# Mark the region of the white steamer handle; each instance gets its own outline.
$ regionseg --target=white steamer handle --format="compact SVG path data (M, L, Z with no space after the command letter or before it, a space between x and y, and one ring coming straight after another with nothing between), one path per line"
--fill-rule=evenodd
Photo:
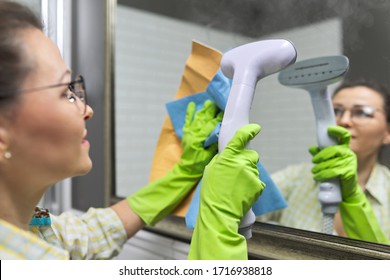
M219 153L223 150L234 135L237 130L243 126L249 123L249 114L252 101L254 94L255 88L242 84L232 86L227 104L225 110L224 118L222 124L219 135ZM239 228L239 232L248 239L252 237L251 227L254 223L256 219L254 212L250 209L246 215L242 218Z

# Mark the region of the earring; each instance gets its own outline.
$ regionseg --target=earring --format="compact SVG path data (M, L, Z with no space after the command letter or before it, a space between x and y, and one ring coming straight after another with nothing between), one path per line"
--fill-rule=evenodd
M10 151L6 151L4 154L4 158L9 159L13 156L12 155Z

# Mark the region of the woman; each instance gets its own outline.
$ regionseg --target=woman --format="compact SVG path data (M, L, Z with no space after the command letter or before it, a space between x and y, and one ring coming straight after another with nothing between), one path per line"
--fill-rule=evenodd
M216 145L203 149L203 142L221 119L223 114L218 114L216 105L208 101L199 112L195 113L195 104L189 104L182 142L183 151L180 161L162 178L144 187L140 191L111 207L104 209L90 209L80 218L66 212L57 218L35 207L48 188L64 178L86 174L92 168L85 124L93 115L93 110L87 103L84 79L79 75L71 82L71 71L65 64L58 49L48 37L44 35L40 21L28 8L14 2L0 1L0 209L0 259L110 259L118 253L125 242L146 224L153 225L170 213L188 193L201 177L205 167L218 151ZM235 156L247 162L247 172L242 176L257 177L256 158L246 158L244 146L239 146L235 151ZM218 161L209 167L214 176L219 176L222 171L227 173L241 163L234 158L229 161L229 165L219 168L227 160L220 156ZM247 126L231 142L237 148L236 142L245 144L259 132L259 126ZM257 187L235 198L236 203L242 207L241 199L254 203L263 186L258 179ZM196 247L191 249L194 253L201 249L206 253L211 249ZM220 185L210 184L210 190L219 191ZM214 258L220 257L217 253L208 255ZM229 184L223 184L222 188L230 188ZM238 232L230 232L234 237ZM247 254L243 250L240 256ZM198 257L202 258L203 251Z
M340 205L340 213L336 214L335 221L335 234L376 242L387 243L390 238L390 173L388 168L378 163L378 157L383 146L390 143L390 97L386 87L363 81L351 83L344 83L336 89L332 99L338 128L330 128L330 133L339 141L339 145L324 149L325 156L317 154L319 150L315 148L310 149L313 156L314 169L311 164L294 165L273 174L272 178L282 191L289 203L289 208L261 219L264 221L269 219L283 225L313 231L321 231L322 216L321 209L318 199L318 188L313 178L318 181L324 181L336 176L340 176L343 201ZM345 190L343 185L346 181L346 186L358 185L364 195L353 201L354 206L346 203ZM368 200L367 206L373 209L355 206L363 205L365 200ZM368 234L364 227L372 229ZM367 224L366 219L371 220L371 225Z

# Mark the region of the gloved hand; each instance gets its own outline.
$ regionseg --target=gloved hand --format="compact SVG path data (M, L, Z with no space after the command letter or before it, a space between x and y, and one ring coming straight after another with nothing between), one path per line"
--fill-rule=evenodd
M259 173L256 165L259 159L257 152L253 150L249 150L245 148L248 142L254 138L260 131L260 127L255 124L250 124L239 129L223 151L213 158L205 170L201 187L199 212L193 234L188 259L247 259L247 250L245 237L238 233L238 229L242 218L249 210L261 193L265 186L263 182L259 179Z
M339 206L340 213L342 218L344 230L350 238L386 244L390 244L389 241L383 232L367 198L358 184L357 167L357 158L353 151L349 148L350 136L349 131L342 127L338 126L332 126L328 128L328 134L338 139L339 145L331 146L325 148L320 151L318 147L312 147L308 150L314 156L312 160L315 165L312 170L315 180L321 182L326 181L335 177L339 177L342 196L342 201Z
M196 175L200 178L203 174L205 166L206 166L218 151L218 142L205 149L203 145L206 139L214 129L218 123L222 121L223 113L222 111L215 117L219 109L216 104L208 100L204 103L204 108L195 114L196 106L195 102L190 102L187 108L185 120L185 124L183 127L183 136L181 141L182 145L182 155L178 164L184 172L192 175L190 176Z
M182 140L182 155L178 163L164 176L142 188L134 194L128 197L127 201L132 210L148 225L153 225L172 212L195 185L202 176L205 167L216 153L218 148L216 143L207 148L203 148L203 143L219 122L221 122L223 116L221 111L218 115L218 107L208 99L202 109L195 113L195 103L191 102L187 108Z
M340 185L343 201L350 201L354 199L362 189L358 186L357 169L357 161L355 153L350 149L349 144L351 136L348 130L339 126L330 126L328 129L328 134L338 140L338 145L330 146L326 147L321 150L317 147L310 147L309 152L313 155L312 162L316 165L312 168L312 172L316 181L323 182L336 177L340 178Z

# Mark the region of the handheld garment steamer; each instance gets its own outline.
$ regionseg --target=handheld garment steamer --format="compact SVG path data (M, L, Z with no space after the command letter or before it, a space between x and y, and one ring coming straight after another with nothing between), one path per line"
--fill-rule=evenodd
M221 69L224 75L233 80L224 114L218 140L219 152L222 151L238 129L249 123L249 117L250 109L253 99L256 85L259 80L278 71L295 62L296 58L296 52L295 48L291 42L286 40L277 39L273 40L267 40L255 42L243 45L230 50L224 54L221 60ZM240 224L239 231L244 237L248 239L252 237L251 227L255 221L255 215L251 209L243 218Z
M332 84L342 79L348 70L349 66L349 61L347 57L343 56L327 56L300 61L288 67L279 73L279 82L286 86L300 88L307 90L310 94L312 104L315 115L316 123L317 142L320 149L328 146L337 144L336 140L329 136L327 131L328 127L336 124L331 97L327 89L327 85ZM319 194L318 198L321 204L323 216L322 229L322 233L332 234L333 230L334 216L338 209L338 205L341 201L341 192L338 177L326 182L319 183Z

